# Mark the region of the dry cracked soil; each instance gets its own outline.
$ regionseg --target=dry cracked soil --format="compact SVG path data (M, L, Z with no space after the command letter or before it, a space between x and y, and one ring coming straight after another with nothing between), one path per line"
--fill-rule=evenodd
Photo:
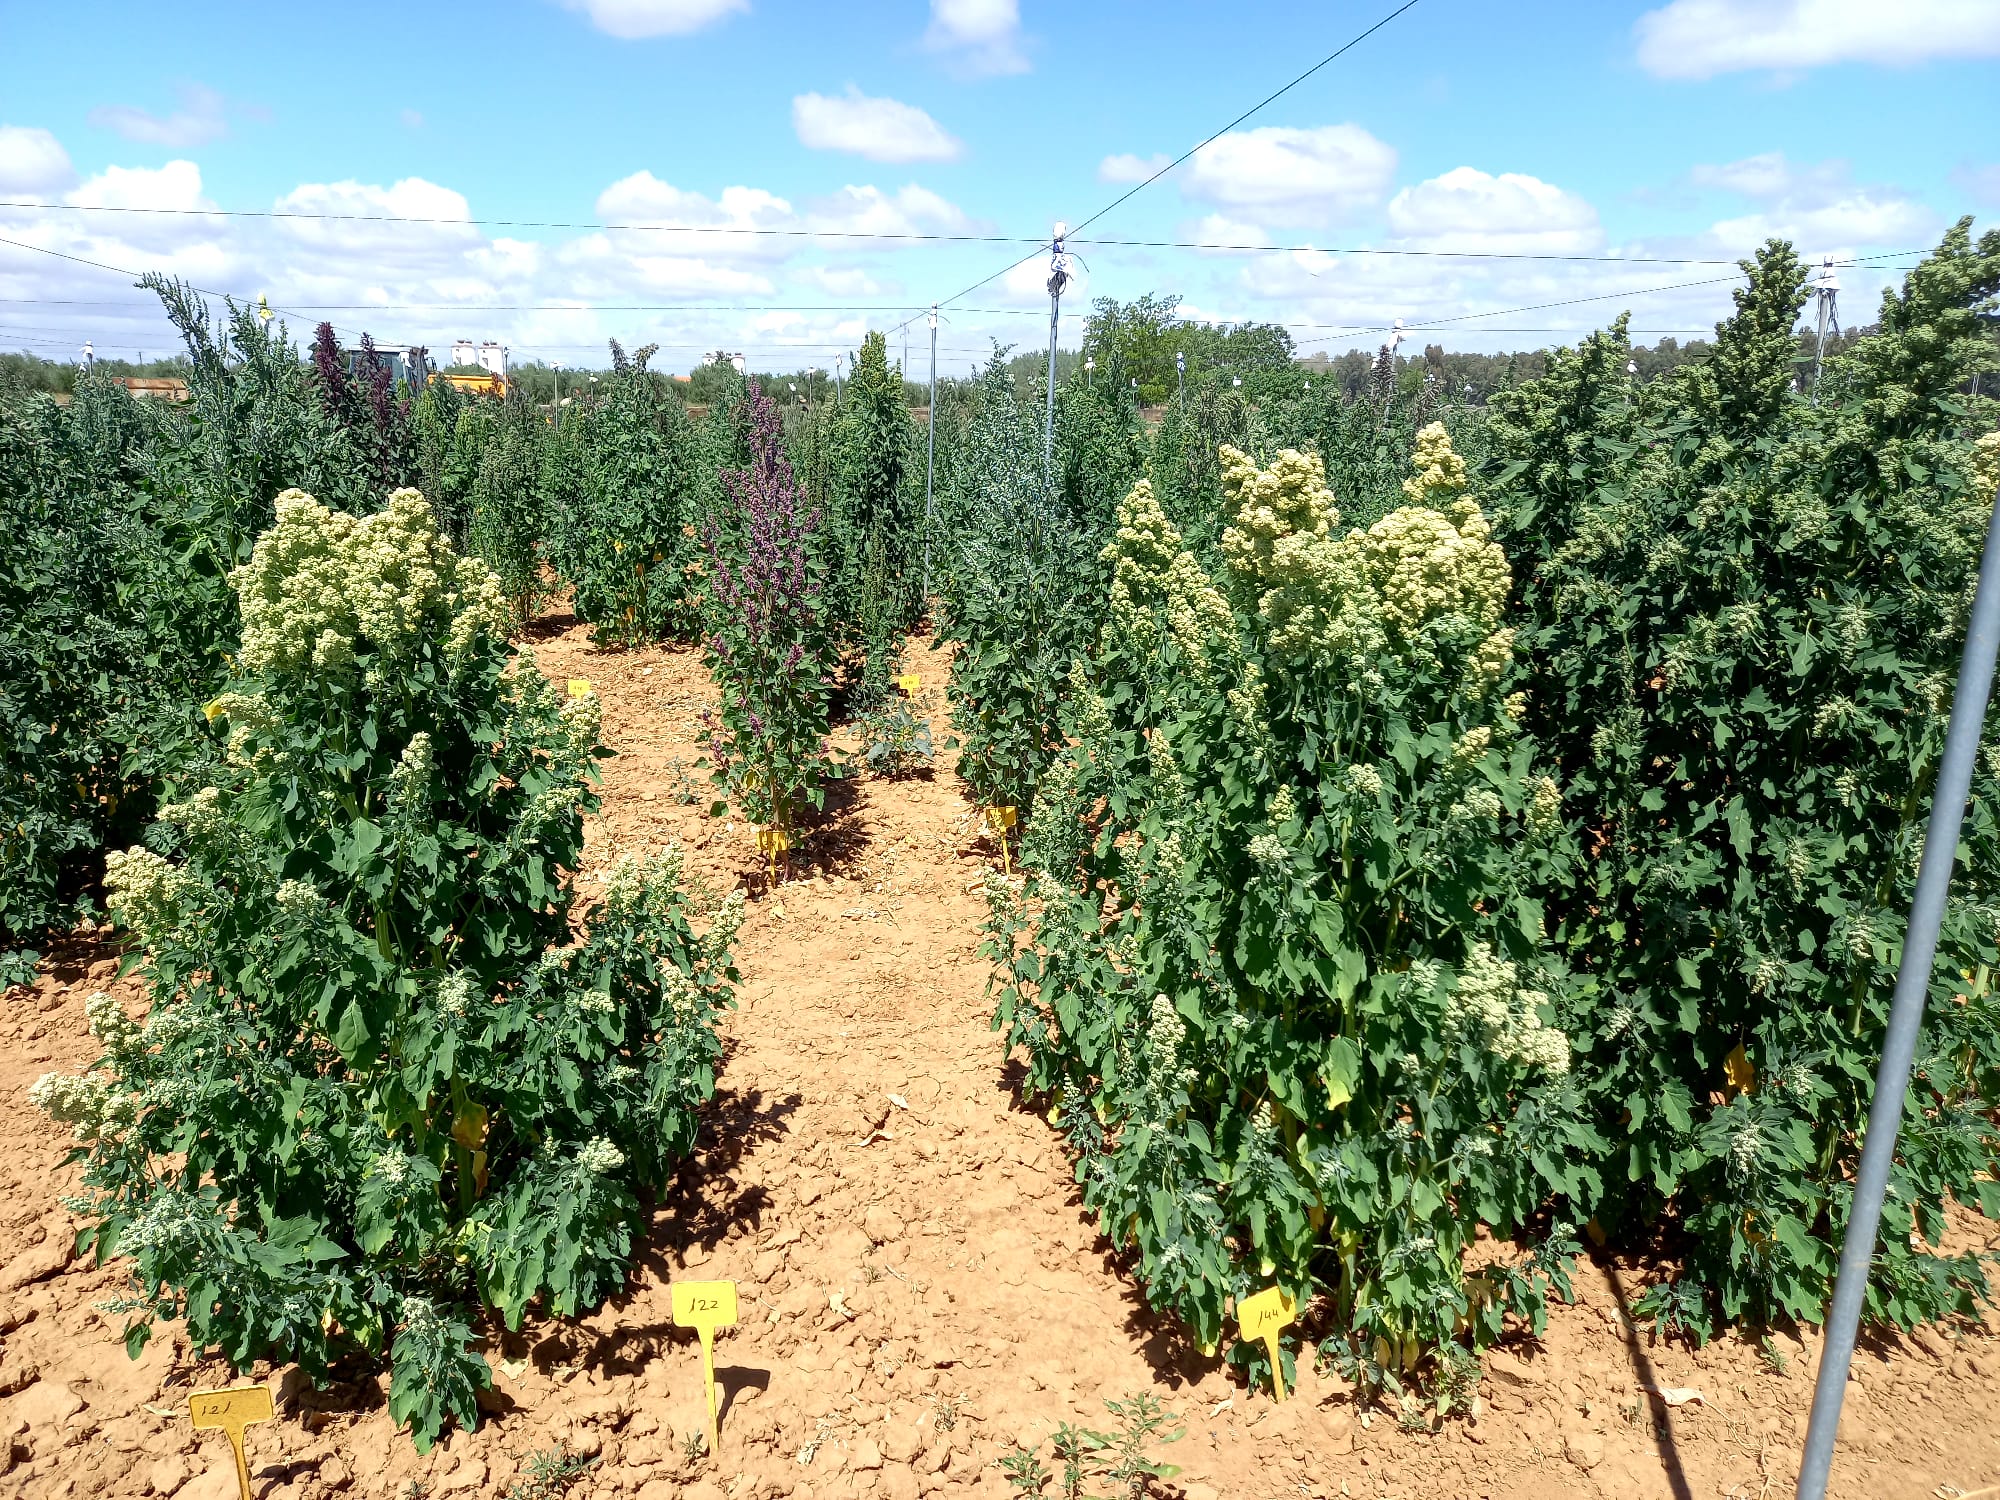
M420 1456L393 1426L373 1372L315 1392L288 1369L255 1368L277 1396L278 1418L249 1430L251 1489L257 1500L502 1496L525 1481L531 1458L559 1447L593 1461L568 1492L580 1500L751 1500L1011 1494L995 1460L1066 1422L1108 1429L1105 1401L1151 1391L1186 1429L1154 1453L1181 1469L1152 1492L1192 1500L1243 1497L1756 1497L1790 1495L1812 1387L1817 1341L1725 1339L1698 1351L1636 1333L1625 1309L1654 1271L1610 1256L1578 1263L1574 1301L1554 1308L1546 1334L1490 1354L1476 1417L1415 1433L1309 1372L1289 1402L1246 1389L1152 1314L1083 1209L1058 1135L1019 1093L992 1029L979 944L982 882L996 857L942 750L931 773L843 782L790 879L768 889L748 829L707 815L699 716L713 694L697 655L683 650L601 651L568 616L550 615L530 632L543 671L591 680L604 698L609 760L579 879L588 897L617 855L679 841L710 890L747 889L740 1005L727 1019L727 1062L697 1152L664 1202L624 1294L587 1319L541 1322L490 1347L497 1381L485 1422ZM72 1259L62 1131L29 1108L25 1090L41 1072L91 1060L83 1001L108 986L136 1012L145 1004L102 934L80 932L51 947L37 982L0 1003L0 1175L0 1500L145 1495L224 1500L237 1485L223 1436L189 1429L188 1392L231 1382L227 1368L167 1336L130 1361L119 1342L122 1267ZM1832 1492L1846 1498L2000 1496L2000 1314L1980 1324L1867 1342L1851 1383ZM735 1280L740 1320L718 1338L721 1452L706 1457L699 1346L669 1316L673 1278ZM946 656L919 640L910 651L940 745ZM2000 1249L2000 1226L1963 1214L1954 1233L1966 1244Z

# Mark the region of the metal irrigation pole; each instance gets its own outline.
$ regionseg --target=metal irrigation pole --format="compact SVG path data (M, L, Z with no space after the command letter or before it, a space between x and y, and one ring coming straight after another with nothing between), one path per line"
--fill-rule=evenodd
M930 563L933 502L936 410L936 359L938 316L937 304L933 304L928 315L930 338L930 362L926 444L926 491L923 572L924 607L928 609L930 597Z
M2000 646L2000 492L1996 492L1918 875L1832 1302L1826 1318L1823 1344L1796 1494L1799 1500L1823 1500L1863 1301L1878 1233L1880 1217L1935 957L1935 952Z
M1051 255L1051 268L1047 286L1051 299L1051 309L1045 399L1045 471L1052 474L1053 448L1053 426L1055 395L1055 366L1057 349L1060 297L1068 279L1068 259L1064 249L1066 226L1060 219L1054 226Z

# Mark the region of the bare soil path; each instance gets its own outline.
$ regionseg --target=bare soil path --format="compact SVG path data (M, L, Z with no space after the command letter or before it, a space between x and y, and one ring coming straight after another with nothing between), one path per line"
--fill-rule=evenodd
M587 829L586 895L619 853L680 841L711 890L746 886L753 897L737 951L744 981L716 1106L623 1298L583 1321L541 1323L491 1349L499 1374L489 1421L420 1458L390 1424L373 1374L316 1394L279 1369L280 1419L250 1432L257 1500L504 1495L557 1442L597 1460L570 1492L584 1500L756 1500L1010 1493L994 1460L1065 1421L1108 1429L1104 1400L1149 1390L1182 1419L1187 1436L1155 1452L1184 1471L1158 1493L1234 1497L1757 1497L1790 1495L1817 1348L1780 1336L1765 1352L1733 1338L1697 1351L1636 1338L1622 1309L1647 1279L1628 1264L1580 1262L1574 1304L1556 1308L1546 1337L1491 1356L1479 1419L1412 1434L1309 1374L1293 1402L1247 1392L1150 1314L1083 1213L1056 1132L1020 1101L990 1025L977 937L990 854L944 752L933 775L839 786L828 827L775 891L744 827L706 818L699 715L713 695L695 654L598 651L574 622L552 617L534 632L545 672L590 679L606 700L604 808ZM223 1500L235 1487L222 1439L188 1431L185 1395L228 1374L163 1337L136 1363L118 1345L120 1270L69 1262L62 1133L27 1108L25 1089L42 1071L91 1059L82 1001L109 981L111 949L84 933L53 951L36 986L0 1003L0 1412L0 1497L169 1496ZM1835 1488L1842 1497L1957 1497L2000 1481L2000 1317L1981 1326L1872 1345L1859 1360ZM718 1461L688 1452L703 1424L698 1346L669 1320L670 1279L736 1279L743 1316L717 1345L726 1402ZM947 661L918 646L908 660L938 703ZM1995 1226L1965 1216L1967 1243L2000 1248Z

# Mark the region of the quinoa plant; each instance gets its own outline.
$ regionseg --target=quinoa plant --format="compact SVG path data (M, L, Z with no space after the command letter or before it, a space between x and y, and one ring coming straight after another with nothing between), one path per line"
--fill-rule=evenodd
M1642 387L1629 380L1624 322L1553 358L1547 376L1495 398L1495 488L1524 565L1523 648L1533 668L1529 720L1565 776L1570 821L1587 854L1578 873L1546 888L1554 931L1592 996L1571 1030L1588 1103L1607 1143L1599 1224L1611 1236L1646 1239L1668 1225L1682 1266L1644 1302L1667 1325L1703 1338L1719 1324L1817 1319L1830 1295L1988 517L2000 471L1995 402L1973 394L1974 376L1997 366L1992 317L2000 281L2000 232L1972 239L1967 221L1883 300L1879 327L1831 361L1811 401L1793 388L1806 271L1787 243L1760 251L1707 358ZM1969 1311L1988 1288L1977 1258L1942 1251L1952 1199L1999 1217L2000 1102L2000 782L1990 723L1964 830L1868 1296L1868 1316L1903 1325Z
M910 626L923 608L919 597L921 532L908 484L915 437L903 403L903 374L888 362L885 337L877 331L864 338L840 414L825 541L828 563L824 611L839 646L862 653L861 672L855 696L857 707L871 708L887 694Z
M509 601L487 568L452 552L419 494L405 489L368 520L328 510L297 490L278 497L276 523L231 578L243 613L236 677L208 709L225 741L217 780L163 809L153 843L112 856L110 901L152 995L143 1021L99 995L87 1007L104 1056L83 1076L45 1075L32 1098L75 1130L88 1247L132 1260L126 1344L134 1354L164 1320L244 1371L256 1360L295 1361L318 1378L344 1353L387 1360L390 1411L425 1449L450 1420L472 1427L490 1373L479 1349L487 1307L514 1328L532 1308L562 1316L592 1310L622 1285L645 1210L691 1145L719 1053L715 1018L731 996L733 905L697 937L674 854L618 866L588 926L572 928L572 886L598 745L598 700L581 681L566 695L508 645Z
M573 583L577 616L593 625L598 640L625 644L695 636L699 618L693 604L700 550L693 506L697 456L694 430L681 401L660 389L660 379L645 368L654 348L642 347L629 357L612 341L613 371L599 400L570 416L558 446L570 461L571 480L556 507L557 559L562 575Z
M470 491L470 513L467 532L469 550L491 569L512 604L517 622L527 620L544 588L542 568L548 552L548 508L543 487L544 456L548 441L546 429L536 414L518 399L510 399L471 425L485 430Z
M730 501L724 516L712 520L706 539L711 561L707 661L720 691L719 722L712 723L711 756L717 781L753 821L790 835L802 806L823 806L823 779L830 771L826 746L834 653L820 607L821 589L814 552L820 512L803 509L781 436L779 412L754 381L746 397L750 466L723 474Z
M1520 728L1507 600L1511 572L1442 428L1423 432L1405 504L1366 529L1345 531L1317 459L1287 450L1265 469L1228 446L1220 452L1226 586L1211 580L1143 480L1120 507L1106 625L1088 669L1078 668L1068 747L1046 770L1022 851L1025 891L994 881L993 953L1003 967L998 1019L1069 1138L1087 1203L1131 1260L1152 1304L1183 1317L1204 1346L1221 1339L1232 1300L1276 1281L1304 1304L1324 1290L1332 1339L1366 1380L1395 1390L1454 1339L1491 1340L1509 1311L1537 1320L1559 1257L1467 1269L1463 1258L1482 1222L1503 1236L1524 1232L1551 1195L1589 1188L1561 1013L1567 979L1546 948L1535 878L1560 865L1560 795Z
M1102 611L1101 532L1061 503L1042 458L1039 435L1020 409L1003 350L996 349L983 373L959 461L958 486L937 551L944 606L939 636L958 645L947 690L961 776L981 804L1016 806L1025 820L1044 767L1062 739L1060 715L1072 664L1089 647Z

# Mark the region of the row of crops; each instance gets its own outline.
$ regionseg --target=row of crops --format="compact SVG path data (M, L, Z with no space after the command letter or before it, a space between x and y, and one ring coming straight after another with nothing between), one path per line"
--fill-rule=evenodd
M108 904L155 996L143 1023L93 1001L101 1067L37 1085L37 1101L75 1129L101 1251L133 1257L132 1346L172 1319L234 1360L386 1358L395 1412L426 1445L451 1421L476 1422L486 1321L593 1308L615 1289L712 1092L741 900L694 901L673 857L625 864L586 914L570 887L601 744L590 685L551 686L514 639L541 602L563 596L606 644L698 644L720 689L708 759L718 792L781 850L812 840L836 721L881 712L907 636L926 622L955 649L948 695L962 778L981 805L1017 811L1020 874L990 881L997 1022L1073 1152L1082 1193L1153 1302L1213 1349L1237 1298L1276 1283L1307 1305L1320 1350L1366 1390L1451 1411L1509 1319L1537 1328L1584 1241L1660 1254L1667 1267L1637 1309L1670 1336L1815 1320L1826 1303L2000 453L1992 380L2000 234L1956 226L1804 395L1795 378L1805 268L1782 243L1760 252L1707 358L1638 384L1622 319L1475 410L1381 380L1355 397L1296 378L1193 380L1148 427L1121 368L1058 389L1052 446L1000 353L917 424L877 334L836 403L746 385L699 416L622 350L592 400L552 412L349 375L324 338L312 361L242 311L217 324L181 287L158 284L194 369L186 408L150 410L87 378L68 405L0 390L0 499L11 547L0 581L0 941L17 948ZM1942 1249L1951 1202L1999 1217L2000 754L1977 777L1867 1310L1901 1326L1967 1313L1989 1292L1985 1266Z

